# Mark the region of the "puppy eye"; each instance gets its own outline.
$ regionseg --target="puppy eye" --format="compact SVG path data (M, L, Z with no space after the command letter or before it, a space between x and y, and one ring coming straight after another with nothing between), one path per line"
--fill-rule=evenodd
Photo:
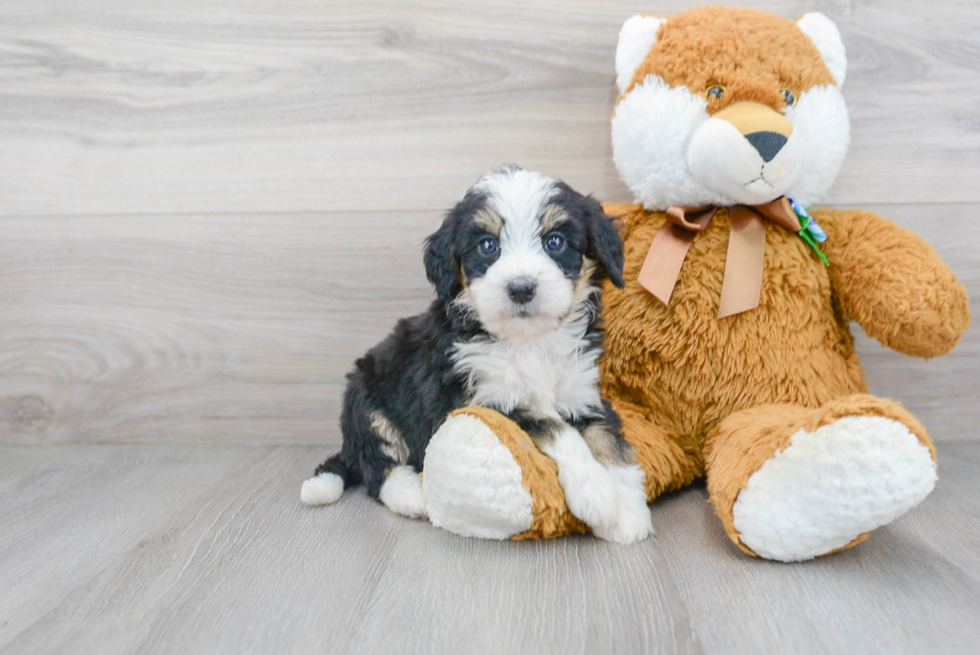
M560 252L565 248L566 242L565 237L561 234L557 232L552 232L545 239L544 247L548 251L554 253Z
M784 88L780 90L783 95L786 105L790 107L794 106L797 102L797 96L792 90Z
M708 86L705 92L706 97L708 100L715 99L720 99L723 95L725 91L725 86L718 84L713 84Z
M488 256L498 252L498 244L495 238L491 237L484 237L479 244L479 250L481 255Z

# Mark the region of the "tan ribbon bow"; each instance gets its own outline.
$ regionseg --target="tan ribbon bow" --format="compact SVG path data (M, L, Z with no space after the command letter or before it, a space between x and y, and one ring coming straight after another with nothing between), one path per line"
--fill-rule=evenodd
M719 319L753 309L758 307L761 292L766 230L763 218L769 219L795 233L803 228L787 197L781 197L767 204L756 206L737 205L729 207L731 228L718 315ZM710 206L700 207L671 206L666 213L668 220L657 233L651 245L638 278L639 283L664 303L668 304L685 257L697 233L705 229L718 208Z

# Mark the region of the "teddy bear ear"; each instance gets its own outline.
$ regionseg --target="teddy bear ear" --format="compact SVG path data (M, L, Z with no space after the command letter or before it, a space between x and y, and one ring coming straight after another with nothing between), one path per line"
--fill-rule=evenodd
M659 30L665 20L652 15L635 15L625 21L621 30L617 46L615 63L616 69L616 81L620 93L624 93L631 81L636 70L646 57L652 46L656 43Z
M800 30L809 37L818 49L826 66L829 70L838 86L843 85L846 75L846 69L847 65L845 48L838 28L830 19L823 14L818 12L805 13L796 23Z

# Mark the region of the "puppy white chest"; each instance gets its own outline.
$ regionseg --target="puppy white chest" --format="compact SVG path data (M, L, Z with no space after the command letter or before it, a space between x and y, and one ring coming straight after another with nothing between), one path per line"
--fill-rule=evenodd
M574 418L596 413L601 404L598 388L599 372L596 363L599 349L589 348L580 326L566 324L557 331L532 339L482 339L456 345L456 370L467 376L470 403L494 408L505 413L520 409L539 417Z

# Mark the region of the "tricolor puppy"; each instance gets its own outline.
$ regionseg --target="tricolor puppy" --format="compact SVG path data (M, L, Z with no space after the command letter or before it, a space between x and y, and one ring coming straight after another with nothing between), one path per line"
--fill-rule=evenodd
M506 165L481 178L447 216L440 229L427 240L424 257L426 272L438 295L426 313L399 321L393 333L358 361L349 377L341 419L343 439L342 452L326 460L302 486L301 499L308 504L334 503L347 486L364 483L369 494L396 512L411 517L426 517L426 505L419 476L428 442L450 412L469 405L488 406L510 417L529 433L539 449L556 461L569 509L603 538L626 542L642 539L651 533L650 513L646 505L645 480L628 443L622 438L619 418L599 393L598 359L603 341L597 316L601 296L597 283L606 276L622 287L622 242L597 200L579 194L558 179Z

